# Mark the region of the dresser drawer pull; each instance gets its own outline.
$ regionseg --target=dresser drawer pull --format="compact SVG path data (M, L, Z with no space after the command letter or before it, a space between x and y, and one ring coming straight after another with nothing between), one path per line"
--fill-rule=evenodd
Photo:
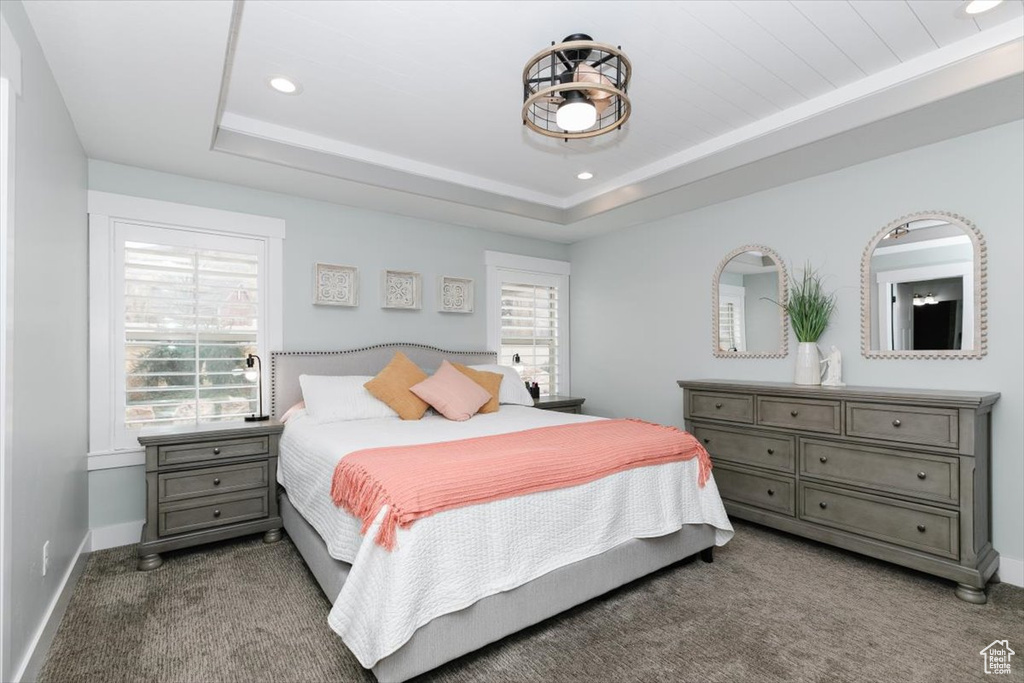
M917 478L921 480L927 479L926 478L926 473L922 471L917 473Z
M827 503L823 501L821 502L819 502L819 507L822 509L826 509L827 507Z
M221 514L221 512L219 509L215 509L213 513L213 515L215 518L219 518Z
M828 460L827 456L820 456L819 459L820 462L824 464L825 462L826 464Z
M770 496L774 496L775 492L774 489L769 488L768 490L767 488L767 494Z
M221 453L221 449L218 447L217 447L213 449L213 453L214 455L218 455Z
M797 417L799 413L795 410L791 410L790 413L791 417Z
M721 409L723 406L723 404L719 402L715 404L715 408L717 409Z
M776 451L772 448L768 448L767 451L767 452L769 455L773 455L775 452Z
M705 444L710 444L711 440L711 439L706 437L702 439Z
M219 485L221 481L219 477L213 479L213 484L214 486L218 486Z
M917 526L917 530L922 533L926 532L926 527L924 524L920 524L918 525Z
M892 422L892 426L898 429L901 425L901 420L899 419L894 419Z

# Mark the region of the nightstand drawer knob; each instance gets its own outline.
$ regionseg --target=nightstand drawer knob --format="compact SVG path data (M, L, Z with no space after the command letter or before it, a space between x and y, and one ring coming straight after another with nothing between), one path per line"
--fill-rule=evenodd
M706 437L702 439L705 445L706 444L710 444L711 440L711 439Z
M213 485L216 486L220 485L221 481L219 477L215 477L213 481Z
M767 452L769 455L773 455L775 452L776 451L772 448L768 448L767 451Z
M768 489L767 492L767 493L769 496L773 496L775 493L776 492L772 489Z
M924 524L920 524L918 525L917 526L917 530L922 533L926 532L926 527Z
M716 409L721 409L723 406L723 404L721 403L716 403L715 406Z
M213 513L213 515L215 518L219 518L221 514L221 512L219 509L215 509Z
M826 502L822 501L823 502L819 502L819 506L821 509L825 509L828 507Z
M826 464L828 460L827 456L820 456L819 459L820 462L824 464L825 462Z
M899 428L901 425L901 421L900 419L896 419L892 421L892 426L895 428Z
M797 417L799 413L795 410L791 410L790 413L791 417Z
M926 479L926 475L927 476L925 472L918 472L917 474L917 478L921 480L922 480Z
M213 450L213 454L215 455L219 455L221 453L221 449L219 447L215 447Z

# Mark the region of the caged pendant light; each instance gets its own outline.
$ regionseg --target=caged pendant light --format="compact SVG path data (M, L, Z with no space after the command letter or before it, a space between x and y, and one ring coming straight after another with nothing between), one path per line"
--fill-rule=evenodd
M631 106L627 91L632 65L620 48L594 41L589 35L578 33L566 37L561 43L555 44L533 56L523 70L524 103L522 109L523 124L543 135L568 140L594 137L620 128L630 118Z

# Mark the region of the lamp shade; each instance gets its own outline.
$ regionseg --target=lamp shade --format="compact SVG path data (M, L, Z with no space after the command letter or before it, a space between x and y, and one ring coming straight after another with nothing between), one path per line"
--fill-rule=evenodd
M556 113L556 124L565 131L574 132L580 132L590 128L597 122L597 110L593 103L582 93L578 91L569 91L564 101L559 106Z

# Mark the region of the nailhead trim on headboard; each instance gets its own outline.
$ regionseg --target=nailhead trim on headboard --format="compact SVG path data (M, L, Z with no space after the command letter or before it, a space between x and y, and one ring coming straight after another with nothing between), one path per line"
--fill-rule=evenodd
M443 349L429 345L413 343L383 343L354 349L331 351L277 351L271 352L271 392L270 415L276 415L277 379L277 358L281 356L334 356L351 354L379 349L392 348L396 349L403 348L416 348L431 351L450 356L477 355L488 355L497 356L496 352L490 351L456 351Z

